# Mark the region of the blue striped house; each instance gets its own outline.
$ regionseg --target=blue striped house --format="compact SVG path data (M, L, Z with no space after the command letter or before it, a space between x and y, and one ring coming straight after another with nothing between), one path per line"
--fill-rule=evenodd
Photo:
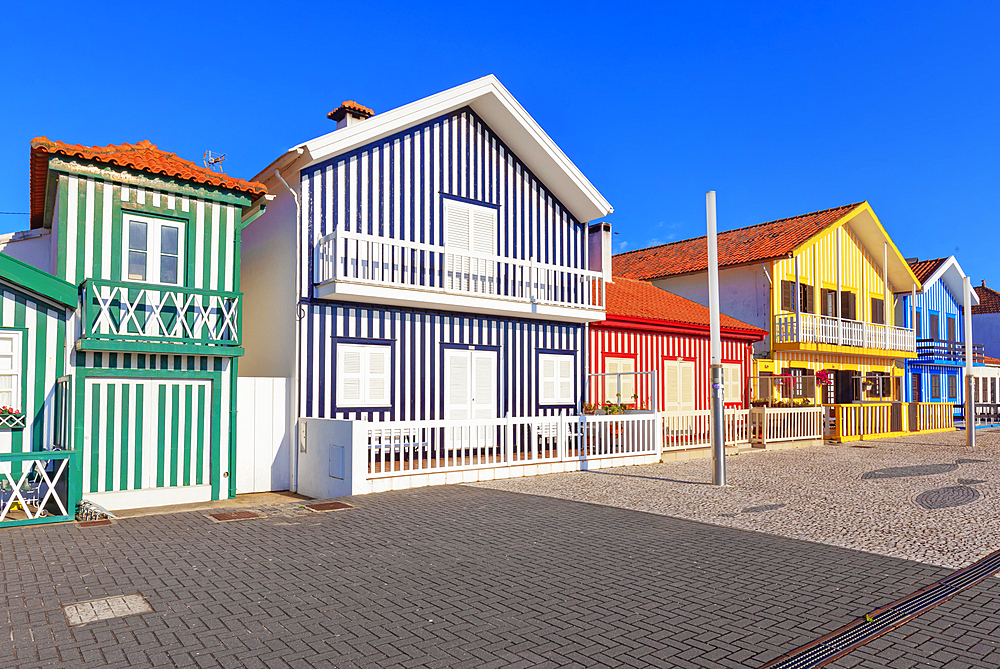
M592 235L587 222L612 212L609 204L494 76L488 76L379 115L351 101L329 114L338 129L288 150L257 176L275 197L263 215L243 232L246 354L240 371L248 375L292 377L297 417L382 421L518 417L577 411L582 393L586 323L604 319L604 269L610 272L610 229Z
M265 188L203 168L145 142L89 148L38 138L32 142L31 185L31 230L0 239L3 258L32 267L44 284L70 286L72 307L65 316L49 309L27 332L54 351L45 371L37 363L21 369L35 383L34 400L23 403L38 424L20 439L0 434L0 458L22 451L59 451L68 461L66 500L71 507L83 498L113 509L225 499L234 495L236 377L241 348L240 231L264 206ZM31 319L14 309L14 320ZM43 405L51 409L43 416L36 413Z
M965 325L963 315L963 283L966 276L954 256L929 260L906 259L922 286L919 291L897 294L897 317L909 327L915 326L918 357L905 360L906 402L936 402L960 405L964 403L965 391ZM974 348L976 364L982 364L982 346ZM972 305L978 305L979 299L972 290Z

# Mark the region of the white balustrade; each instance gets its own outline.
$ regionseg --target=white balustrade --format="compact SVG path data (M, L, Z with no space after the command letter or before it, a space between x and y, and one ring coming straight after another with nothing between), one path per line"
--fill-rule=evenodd
M516 301L604 310L604 281L600 272L470 252L455 252L444 246L414 242L345 231L338 231L320 239L315 250L314 280L317 285L333 282L346 282L438 292L475 295Z
M799 314L788 313L776 315L772 335L774 343L813 343L872 348L885 350L916 352L916 344L914 332L910 329L805 313Z
M710 410L691 410L687 411L660 412L660 422L663 435L664 450L679 450L711 446L712 419ZM750 443L749 409L727 409L723 412L725 440L726 446L737 446Z

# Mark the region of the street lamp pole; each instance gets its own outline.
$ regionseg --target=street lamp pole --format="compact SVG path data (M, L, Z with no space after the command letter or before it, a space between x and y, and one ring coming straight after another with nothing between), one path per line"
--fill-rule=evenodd
M711 396L711 431L713 474L713 486L726 486L724 418L724 389L723 370L721 362L721 348L717 232L716 207L716 191L709 191L706 195L708 257L708 267L710 322Z

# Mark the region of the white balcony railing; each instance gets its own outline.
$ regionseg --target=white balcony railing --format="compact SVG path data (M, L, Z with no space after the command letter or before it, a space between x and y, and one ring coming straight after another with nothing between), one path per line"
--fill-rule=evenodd
M829 344L895 351L916 352L915 332L911 329L804 313L799 315L793 314L781 314L775 317L772 333L773 343L777 344L794 343L806 343Z
M315 250L314 282L318 285L334 282L345 282L511 300L525 303L582 308L603 311L605 302L604 281L600 272L469 252L454 252L443 246L413 242L344 231L337 231L320 239Z

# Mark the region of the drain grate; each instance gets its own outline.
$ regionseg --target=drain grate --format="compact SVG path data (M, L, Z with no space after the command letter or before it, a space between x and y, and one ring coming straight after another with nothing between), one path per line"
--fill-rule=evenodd
M344 509L355 508L354 506L348 503L339 501L334 501L332 502L326 502L304 505L310 510L318 512L324 512Z
M208 517L218 522L224 522L262 518L262 514L252 511L242 511L220 512L221 513L208 514Z
M1000 550L977 562L905 598L867 615L863 618L764 665L761 669L812 669L824 666L857 648L893 630L959 593L1000 572Z
M93 622L136 614L152 612L152 608L144 597L138 594L115 596L75 603L62 606L69 626L80 626Z
M957 485L926 491L916 496L915 500L916 504L925 509L932 510L961 506L975 502L980 498L980 493L975 489L966 485Z

